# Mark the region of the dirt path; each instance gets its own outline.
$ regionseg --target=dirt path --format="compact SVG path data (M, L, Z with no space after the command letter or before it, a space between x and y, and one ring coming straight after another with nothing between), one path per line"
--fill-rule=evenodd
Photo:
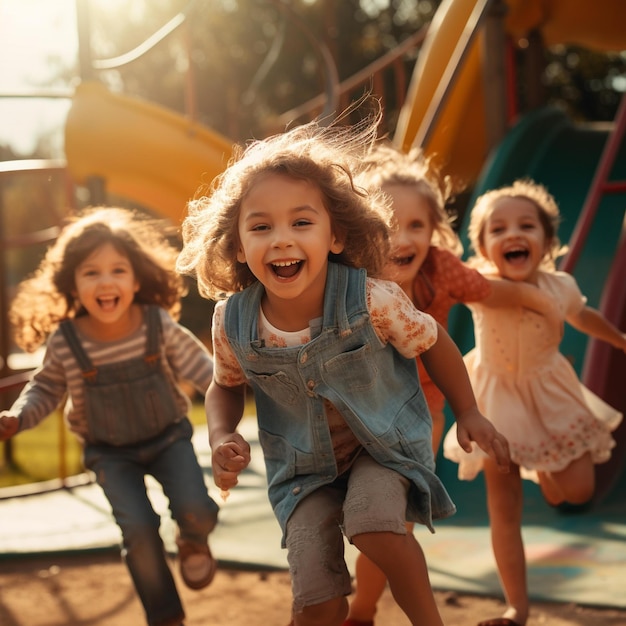
M142 608L134 593L128 574L118 555L108 552L75 556L54 556L0 560L0 625L5 626L142 626L144 622ZM290 589L288 573L221 569L210 587L200 592L191 591L179 585L187 613L186 626L286 626L290 617ZM562 604L536 603L527 626L626 626L626 610L602 610ZM480 620L501 615L502 604L494 599L437 591L437 600L447 626L475 626ZM377 626L407 626L408 622L396 606L390 594L386 592L380 605Z

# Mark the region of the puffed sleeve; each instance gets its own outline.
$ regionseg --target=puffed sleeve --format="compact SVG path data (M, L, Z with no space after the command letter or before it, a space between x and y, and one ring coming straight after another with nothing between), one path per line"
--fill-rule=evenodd
M437 256L438 268L442 276L449 286L448 290L450 295L455 301L465 303L480 301L486 298L491 293L491 287L489 281L477 270L468 266L450 252L446 250L439 250Z
M215 382L223 386L230 387L236 386L246 382L246 378L242 369L231 347L225 332L224 325L224 316L226 300L217 302L214 309L212 327L212 338L214 354L214 378Z
M405 358L415 358L430 348L437 341L437 323L432 316L417 309L401 288L394 282L369 278L367 282L367 298L368 308L373 325L378 336L383 343L391 343Z

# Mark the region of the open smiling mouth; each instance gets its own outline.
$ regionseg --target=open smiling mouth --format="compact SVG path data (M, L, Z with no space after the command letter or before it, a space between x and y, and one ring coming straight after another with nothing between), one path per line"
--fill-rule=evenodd
M399 257L393 257L390 261L396 265L401 266L403 266L410 265L414 259L416 255L409 255L411 256Z
M509 262L514 264L516 263L520 263L526 260L529 256L529 251L525 249L517 249L509 251L504 254L504 258Z
M289 261L273 263L271 265L272 270L278 277L283 278L290 278L296 275L300 270L303 264L303 261L292 260L294 261Z
M104 310L110 310L115 308L119 301L119 298L115 297L116 298L98 298L97 301L99 306Z

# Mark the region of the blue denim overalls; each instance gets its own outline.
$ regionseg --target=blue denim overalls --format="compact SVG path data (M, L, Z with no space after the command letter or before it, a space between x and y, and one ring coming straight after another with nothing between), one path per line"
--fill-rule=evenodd
M443 485L435 474L431 440L432 422L418 379L415 360L403 357L391 344L383 345L372 326L367 309L365 271L329 262L321 332L306 345L286 348L266 348L258 336L258 315L263 289L262 283L256 283L242 292L232 295L226 305L224 321L228 340L254 391L257 408L260 441L264 452L269 486L269 497L284 534L286 522L300 500L320 486L333 482L337 477L337 469L323 403L325 397L337 408L368 453L379 463L400 473L411 481L408 497L406 520L422 522L432 530L432 520L452 515L456 510Z
M155 437L180 417L171 388L171 384L164 375L160 361L161 357L160 340L161 326L158 307L151 306L145 309L147 330L146 351L144 357L106 364L95 367L84 350L71 322L67 320L61 323L61 330L82 371L85 385L85 408L88 427L88 440L92 443L108 444L115 446L135 444Z
M86 410L90 440L85 444L84 465L95 473L97 479L111 505L113 514L122 532L124 558L146 613L147 623L151 626L183 622L184 612L166 557L159 531L161 519L153 508L146 491L145 476L152 475L162 486L182 539L206 545L209 532L216 525L218 506L208 495L203 473L191 443L193 428L186 416L180 421L171 385L164 373L160 363L160 320L158 306L145 307L147 334L145 357L93 367L77 336L72 322L61 323L61 329L85 376Z

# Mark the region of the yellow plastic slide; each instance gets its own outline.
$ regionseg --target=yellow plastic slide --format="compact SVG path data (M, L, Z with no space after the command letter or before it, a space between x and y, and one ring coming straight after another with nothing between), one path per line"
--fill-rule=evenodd
M428 154L434 156L444 172L451 173L467 182L475 179L487 155L483 88L476 88L481 78L480 38L475 38L464 61L428 141L420 144ZM394 139L395 144L406 151L410 149L417 137L423 134L433 103L440 95L442 77L452 69L455 50L477 3L469 0L444 0L434 16L418 58L405 102L400 114Z
M201 125L192 123L183 116L150 103L112 93L101 83L87 82L77 87L65 126L65 151L69 171L75 181L84 185L91 176L103 178L107 193L128 199L176 222L183 218L187 202L202 184L207 184L224 169L232 153L232 142Z
M482 36L480 32L470 45L468 53L463 60L449 96L428 139L422 146L427 154L435 157L445 173L451 173L468 183L475 181L483 166L488 155L482 67ZM507 0L506 31L515 41L527 36L534 28L540 30L545 45L572 44L603 51L617 51L626 49L626 3L619 3L614 0L594 0L593 5L586 0ZM394 139L395 144L407 150L424 135L432 104L440 97L442 88L440 82L452 60L456 58L456 47L471 22L472 13L484 0L444 0L437 10L416 63L406 102L400 115Z

